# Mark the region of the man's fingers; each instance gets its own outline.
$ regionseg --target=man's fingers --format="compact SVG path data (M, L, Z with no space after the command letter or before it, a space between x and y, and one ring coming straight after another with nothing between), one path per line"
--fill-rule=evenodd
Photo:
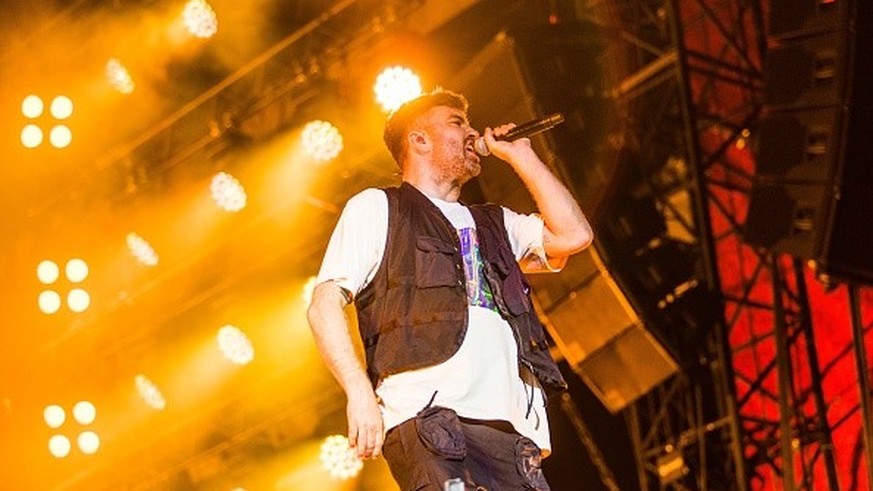
M381 428L377 431L376 438L376 443L374 447L373 457L377 457L381 454L381 450L384 443L384 436L383 432Z
M375 456L374 453L376 438L377 428L372 425L366 428L365 440L364 449L364 458L370 458Z
M359 428L357 435L356 444L352 444L352 440L350 436L350 446L355 447L357 456L362 459L373 458L380 456L383 438L381 425L375 424Z

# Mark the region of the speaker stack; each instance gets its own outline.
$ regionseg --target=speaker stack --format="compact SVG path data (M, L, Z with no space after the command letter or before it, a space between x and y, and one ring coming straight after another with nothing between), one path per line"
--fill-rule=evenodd
M774 251L815 261L822 272L855 283L873 283L873 253L868 249L873 240L873 228L869 223L873 214L873 47L873 3L866 0L770 0L763 117L755 130L756 178L752 188L744 233L746 242Z

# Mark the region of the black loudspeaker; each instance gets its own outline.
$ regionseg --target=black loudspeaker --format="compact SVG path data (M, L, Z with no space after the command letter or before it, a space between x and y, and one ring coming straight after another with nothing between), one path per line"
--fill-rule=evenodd
M873 228L866 223L873 212L869 194L873 186L873 86L873 3L865 0L773 0L771 4L768 39L769 50L765 67L765 99L764 116L755 129L756 179L752 189L744 232L745 241L754 245L816 261L821 271L852 282L873 283L873 255L866 246L873 238Z
M595 25L536 26L504 32L483 48L451 86L469 97L471 121L482 126L508 121L523 122L557 111L566 116L566 122L531 139L534 146L553 171L575 192L586 212L603 199L604 190L618 180L616 163L602 149L607 135L619 118L605 94L604 78L613 60L600 67L606 45ZM639 292L624 292L605 266L595 246L571 258L560 274L530 275L535 303L549 334L563 358L609 410L616 413L678 371L678 367L671 354L651 332L651 326L641 318L629 296ZM620 210L603 223L620 244L615 247L630 254L664 233L664 221L651 200L622 199L619 203ZM487 158L477 181L485 200L505 205L523 213L534 209L529 192L507 166ZM654 265L640 281L659 282L659 271Z

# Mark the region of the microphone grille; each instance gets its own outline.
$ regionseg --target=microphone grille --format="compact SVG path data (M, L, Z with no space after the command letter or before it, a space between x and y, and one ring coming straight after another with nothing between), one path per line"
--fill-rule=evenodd
M474 148L477 153L482 156L487 156L491 153L483 137L479 137L481 138L476 139L474 143Z

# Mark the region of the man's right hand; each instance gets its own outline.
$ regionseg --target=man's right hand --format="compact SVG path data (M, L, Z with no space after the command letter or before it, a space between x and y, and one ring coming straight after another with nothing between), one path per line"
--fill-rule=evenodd
M351 447L355 448L359 459L377 458L380 454L384 440L384 426L380 409L374 392L369 385L348 395L347 413L348 425L348 438Z

